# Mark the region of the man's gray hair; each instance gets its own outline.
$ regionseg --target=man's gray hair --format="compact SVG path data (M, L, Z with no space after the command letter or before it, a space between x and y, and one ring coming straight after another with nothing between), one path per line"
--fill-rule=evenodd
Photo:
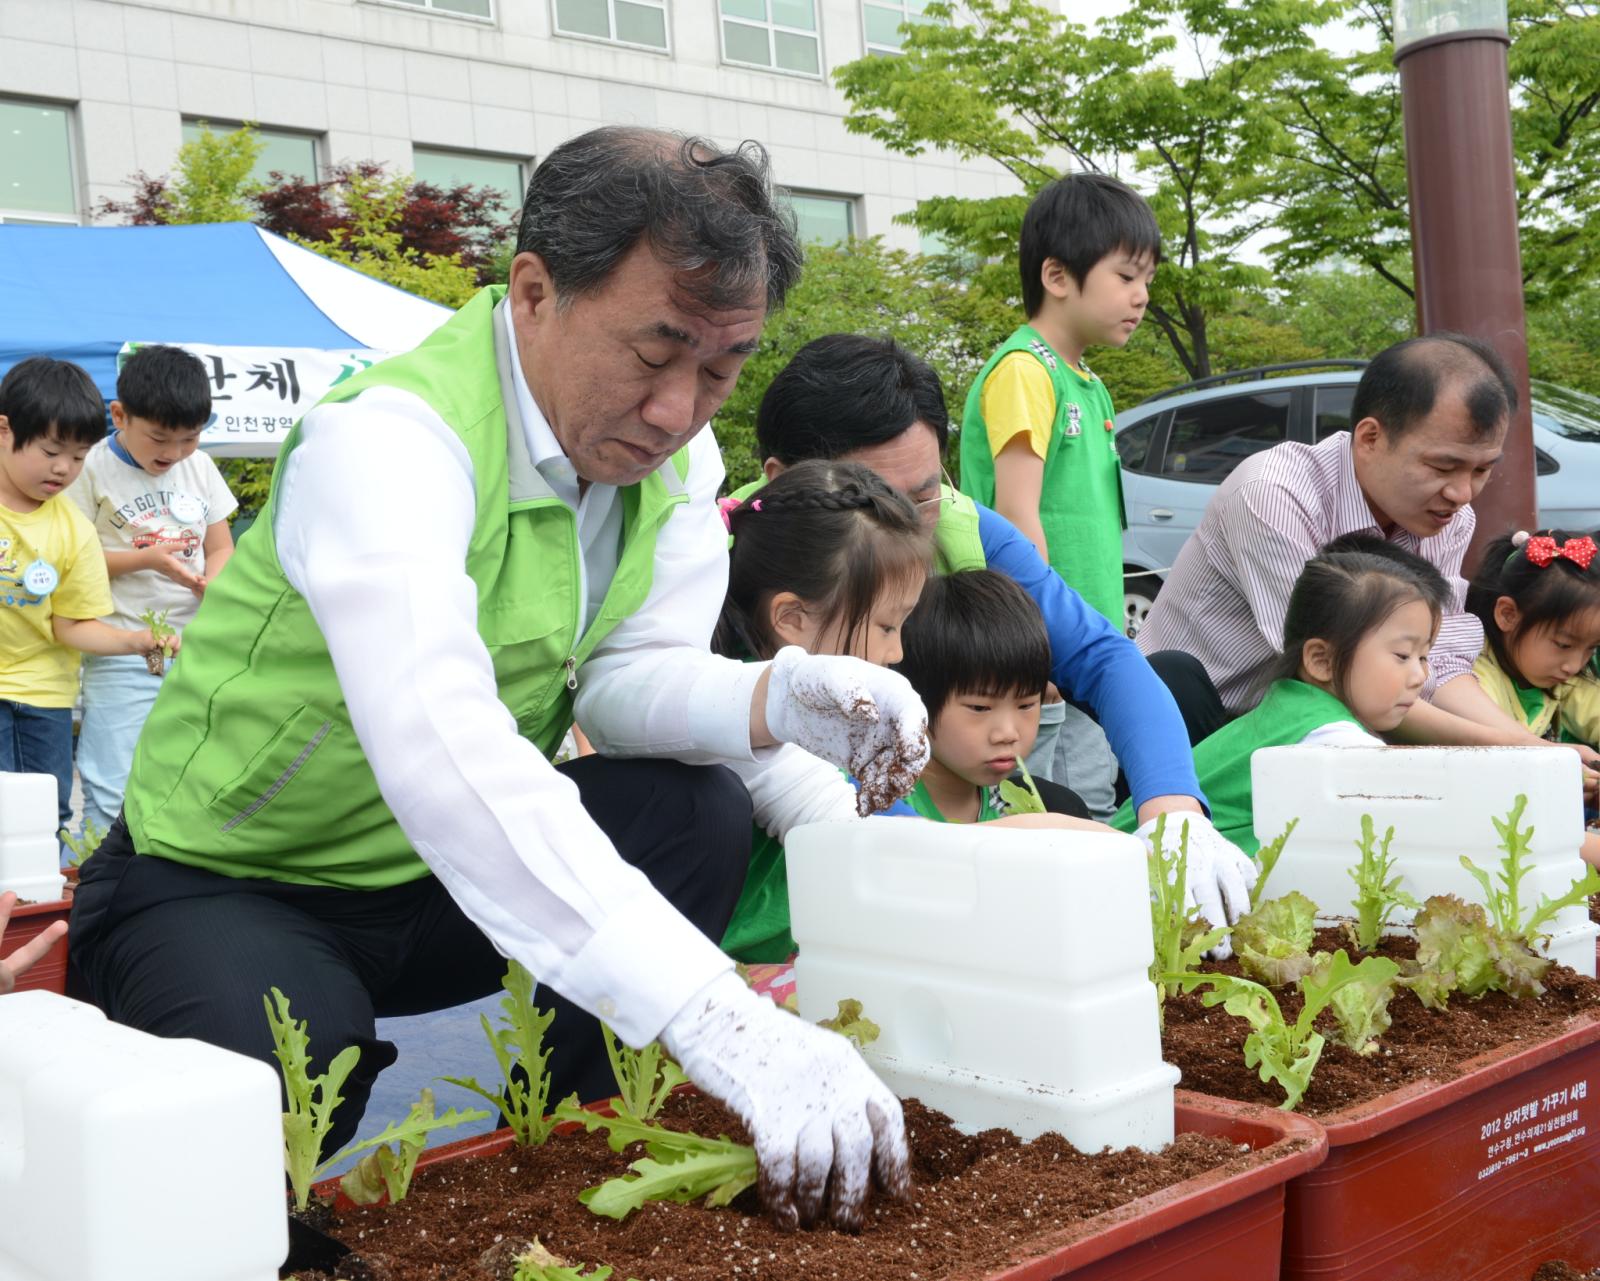
M681 274L683 287L702 304L716 310L744 307L758 294L775 310L798 278L803 260L791 216L774 200L766 149L751 140L728 152L703 139L653 129L612 126L596 129L561 144L537 166L523 204L517 251L539 253L550 273L560 303L598 290L621 260L644 236L658 260Z

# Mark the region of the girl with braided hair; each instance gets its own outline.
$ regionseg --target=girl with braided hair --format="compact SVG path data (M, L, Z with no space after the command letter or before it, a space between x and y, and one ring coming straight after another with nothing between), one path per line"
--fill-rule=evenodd
M722 500L730 535L729 587L711 647L720 654L751 660L769 660L786 647L797 646L811 655L850 655L885 667L901 659L900 627L916 605L931 565L932 539L909 502L866 467L837 461L809 461L790 468L746 501ZM743 891L720 945L738 961L760 964L786 961L796 950L790 930L786 870L781 842L758 825Z
M1590 665L1600 643L1600 561L1594 536L1547 529L1533 534L1523 531L1497 538L1488 546L1466 597L1466 608L1481 620L1485 634L1485 647L1473 667L1474 677L1500 708L1534 733L1553 741L1600 746L1600 685Z
M808 461L789 469L743 503L724 499L723 510L730 532L729 586L713 642L714 651L733 657L768 660L786 645L798 645L814 654L850 655L884 666L900 661L900 626L916 604L931 564L932 540L909 501L865 467L850 462Z

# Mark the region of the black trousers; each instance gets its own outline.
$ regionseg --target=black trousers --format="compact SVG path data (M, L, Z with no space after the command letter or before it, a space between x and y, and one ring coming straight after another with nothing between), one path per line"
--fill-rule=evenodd
M386 890L354 891L231 878L155 857L137 857L122 818L82 869L71 920L70 951L92 999L114 1020L159 1036L196 1038L276 1065L262 998L274 985L290 998L293 1018L307 1020L313 1075L346 1045L359 1045L362 1057L347 1082L324 1152L329 1155L353 1138L375 1079L398 1055L393 1043L377 1039L374 1018L431 1012L483 997L498 989L507 964L432 875ZM751 846L751 801L742 783L726 768L589 756L558 766L578 786L585 810L631 863L709 938L720 940L742 888ZM574 1090L585 1101L616 1092L597 1021L542 985L535 1001L557 1013L549 1032L552 1104Z
M1149 664L1169 688L1184 720L1191 744L1195 746L1235 718L1224 706L1205 668L1197 658L1183 651L1160 651L1147 657Z

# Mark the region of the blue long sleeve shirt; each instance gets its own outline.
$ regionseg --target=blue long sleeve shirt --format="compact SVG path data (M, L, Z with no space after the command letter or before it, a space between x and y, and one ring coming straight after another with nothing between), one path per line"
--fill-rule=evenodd
M1064 697L1084 708L1099 722L1128 780L1134 809L1156 795L1187 795L1207 804L1197 780L1185 725L1170 691L1131 642L1068 586L1011 521L978 503L979 534L988 567L1014 579L1038 605L1051 640L1052 678Z

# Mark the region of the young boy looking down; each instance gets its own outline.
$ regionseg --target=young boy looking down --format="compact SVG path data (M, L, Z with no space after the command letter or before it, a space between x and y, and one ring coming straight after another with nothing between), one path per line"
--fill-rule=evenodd
M203 363L192 354L172 346L144 346L122 365L110 411L115 432L89 449L82 473L67 493L94 526L109 570L113 624L139 628L147 611L179 633L194 616L206 586L232 555L233 542L227 518L237 505L214 461L196 448L211 411L210 385ZM78 769L83 782L85 819L104 834L118 813L139 734L163 681L138 657L95 656L85 660L83 672L84 716L79 738Z
M928 578L915 609L902 627L903 656L895 668L908 679L928 710L931 759L906 801L919 816L936 821L964 823L998 821L1014 826L1046 826L1105 831L1110 829L1086 819L1081 800L1065 788L1036 783L1023 772L1020 784L1010 780L1036 739L1042 697L1050 672L1049 640L1036 605L1012 579L991 570L978 570Z
M1148 204L1128 186L1100 174L1073 174L1050 184L1033 200L1024 218L1019 250L1023 302L1028 318L990 358L967 396L961 435L961 489L1014 522L1064 580L1117 626L1124 626L1121 537L1124 520L1118 458L1113 444L1113 404L1105 386L1082 362L1088 346L1124 347L1142 319L1160 254L1160 232Z

